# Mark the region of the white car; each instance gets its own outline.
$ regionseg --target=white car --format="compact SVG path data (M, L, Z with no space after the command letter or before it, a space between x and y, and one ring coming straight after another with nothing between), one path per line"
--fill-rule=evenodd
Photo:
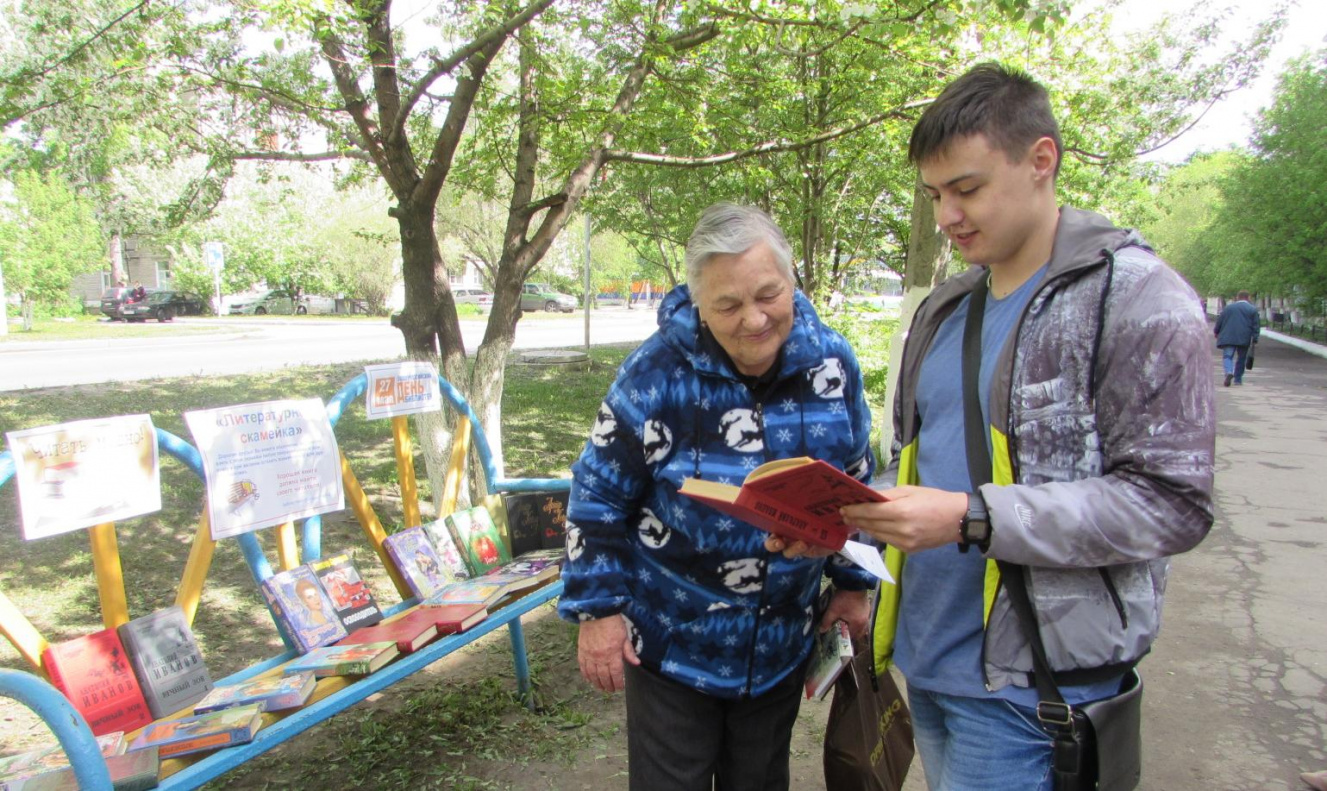
M492 303L492 294L482 289L465 287L460 287L452 289L456 304L474 304L478 305L482 308L490 307Z

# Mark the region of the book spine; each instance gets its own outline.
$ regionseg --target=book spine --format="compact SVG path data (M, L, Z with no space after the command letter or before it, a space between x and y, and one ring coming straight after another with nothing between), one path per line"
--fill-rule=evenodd
M279 628L286 634L297 651L302 654L311 650L311 646L306 645L304 638L294 626L292 621L287 614L280 598L272 589L272 585L270 581L264 581L261 587L263 594L269 605L271 611L278 621Z

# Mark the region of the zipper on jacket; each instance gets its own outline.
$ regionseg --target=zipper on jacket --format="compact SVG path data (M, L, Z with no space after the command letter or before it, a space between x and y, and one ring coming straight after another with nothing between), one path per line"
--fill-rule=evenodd
M1122 628L1127 630L1128 626L1126 610L1106 567L1098 567L1099 574L1120 618Z
M745 698L750 698L752 693L756 649L759 638L759 629L763 612L766 606L766 594L768 585L770 564L767 560L762 570L760 595L754 615L752 630L752 637L748 649L746 684L742 694Z

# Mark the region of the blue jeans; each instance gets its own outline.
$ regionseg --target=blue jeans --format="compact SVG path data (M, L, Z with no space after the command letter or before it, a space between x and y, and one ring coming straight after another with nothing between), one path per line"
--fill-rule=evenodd
M1242 378L1244 373L1249 346L1221 346L1222 351L1224 372L1228 375L1233 375L1235 382L1242 383Z
M930 791L989 791L994 788L1015 791L1052 791L1052 740L1039 724L1034 710L994 698L971 698L927 691L908 685L908 702L911 710L915 741Z

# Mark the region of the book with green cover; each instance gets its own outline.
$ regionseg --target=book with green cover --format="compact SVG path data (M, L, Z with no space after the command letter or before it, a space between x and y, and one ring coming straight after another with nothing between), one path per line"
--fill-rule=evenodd
M400 652L395 641L380 641L372 643L328 646L317 649L287 665L283 671L286 675L311 670L316 677L347 675L366 675L374 672L398 656Z
M468 568L473 576L481 575L511 560L511 553L487 510L482 505L456 512L445 517L444 522L460 549Z
M836 620L827 631L816 635L811 658L805 681L805 699L824 698L846 666L853 660L853 648L847 624L841 620Z

